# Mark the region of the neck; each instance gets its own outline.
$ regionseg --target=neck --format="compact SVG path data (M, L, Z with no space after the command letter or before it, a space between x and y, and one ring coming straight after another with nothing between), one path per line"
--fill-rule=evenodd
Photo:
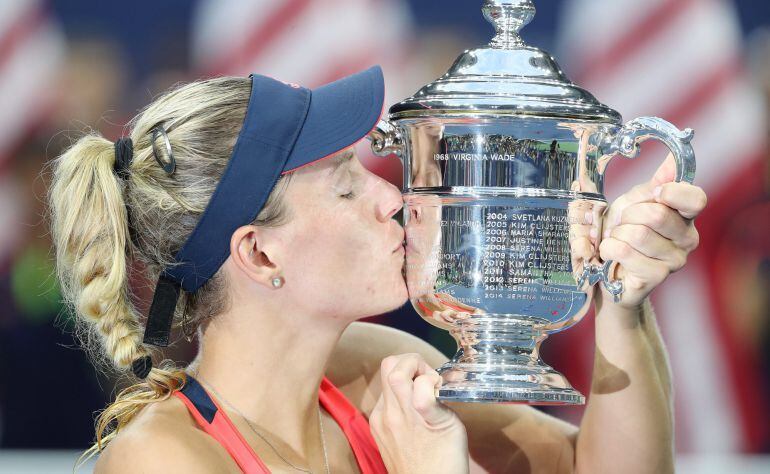
M297 451L304 453L314 450L320 442L318 420L318 391L329 359L345 327L338 321L330 321L319 318L300 317L282 312L264 312L250 305L234 305L235 309L212 320L204 330L198 356L190 368L190 372L209 385L223 398L220 402L232 405L245 417L255 423L261 430L279 438Z

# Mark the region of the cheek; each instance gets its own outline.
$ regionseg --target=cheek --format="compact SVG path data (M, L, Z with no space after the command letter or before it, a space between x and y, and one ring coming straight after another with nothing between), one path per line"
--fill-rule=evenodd
M301 291L308 295L312 294L315 300L333 298L340 294L347 295L350 291L350 286L360 279L361 262L367 260L360 257L371 251L358 226L352 219L329 213L317 212L312 220L299 227L291 240L292 250L289 259L295 278L302 283Z
M337 317L354 316L370 310L369 305L379 306L381 299L393 299L393 294L405 292L400 265L396 256L392 255L386 240L385 229L378 229L377 223L367 223L351 210L345 215L322 215L298 229L295 241L297 251L291 254L292 273L298 283L295 287L302 301L313 301L313 311L332 314Z
M353 215L345 217L333 217L326 221L318 231L319 237L312 245L318 254L313 257L325 274L330 276L330 281L336 282L341 291L348 293L354 288L356 292L363 292L371 295L378 276L377 269L382 266L382 253L379 248L381 240L374 234L372 224L368 225ZM336 293L334 289L329 290Z

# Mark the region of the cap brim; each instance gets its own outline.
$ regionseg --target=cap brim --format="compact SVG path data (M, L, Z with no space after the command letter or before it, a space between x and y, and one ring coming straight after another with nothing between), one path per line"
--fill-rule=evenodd
M369 133L376 125L383 111L384 95L384 79L380 66L373 67L319 87L312 91L310 104L305 122L284 168L284 174L328 157L354 144Z

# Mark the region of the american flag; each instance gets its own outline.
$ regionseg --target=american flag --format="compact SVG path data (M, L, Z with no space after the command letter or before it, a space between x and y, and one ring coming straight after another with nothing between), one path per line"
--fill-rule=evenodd
M31 0L22 2L14 1L0 2L0 105L0 195L0 269L9 264L15 250L22 244L19 224L22 220L25 193L11 177L10 168L15 151L48 119L56 101L56 78L65 54L65 43L63 33L53 20L43 1Z
M764 98L750 81L744 65L742 37L734 4L724 0L576 0L563 3L558 59L571 79L623 114L625 120L644 115L661 116L681 128L692 127L696 132L693 142L697 161L696 182L709 194L709 207L696 221L702 243L683 270L671 276L653 295L653 302L671 360L674 386L677 447L678 452L737 452L756 451L767 445L769 422L767 376L761 372L758 358L745 329L741 330L736 309L722 295L739 287L715 259L732 217L762 194L767 127ZM606 194L612 199L633 185L648 180L665 155L665 149L645 144L646 151L632 161L617 156L609 166ZM577 359L584 384L592 365L591 324L582 324L575 347L583 353ZM746 276L758 270L746 267L743 272Z
M247 75L253 72L274 77L287 82L294 82L310 88L335 80L375 64L381 64L385 76L386 90L385 104L390 104L412 93L404 88L403 75L414 68L409 50L409 35L414 34L408 5L400 0L204 0L197 6L192 31L192 63L199 73L205 75ZM400 183L401 165L395 157L379 158L371 154L366 147L360 146L358 151L364 165L380 175L396 183Z

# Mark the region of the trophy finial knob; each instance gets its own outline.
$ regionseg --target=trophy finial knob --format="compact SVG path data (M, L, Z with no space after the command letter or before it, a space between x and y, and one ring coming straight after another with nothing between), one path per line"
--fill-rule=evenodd
M485 17L494 27L497 33L489 45L495 48L508 49L524 44L518 32L533 19L536 11L532 0L484 0L482 10Z

